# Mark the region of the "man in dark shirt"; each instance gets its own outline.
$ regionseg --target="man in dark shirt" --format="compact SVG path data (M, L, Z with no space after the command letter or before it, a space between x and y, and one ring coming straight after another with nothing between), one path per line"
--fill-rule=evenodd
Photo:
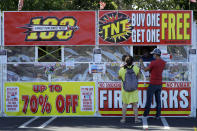
M143 70L144 68L144 71L150 71L150 84L147 91L147 99L145 109L145 111L143 115L145 117L149 115L150 108L152 100L153 94L155 94L156 101L157 105L156 110L157 110L156 117L158 119L160 118L161 112L161 102L160 98L162 86L162 73L164 69L166 62L160 58L161 54L161 51L157 48L155 48L151 53L155 59L156 60L152 61L148 67L144 67L143 61L144 60L140 59L140 63L142 67Z

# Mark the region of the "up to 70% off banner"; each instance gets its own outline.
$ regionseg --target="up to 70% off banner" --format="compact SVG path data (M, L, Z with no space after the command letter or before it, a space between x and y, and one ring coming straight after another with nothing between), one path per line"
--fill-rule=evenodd
M24 105L22 111L22 112L26 114L27 112L28 106L30 106L30 111L35 114L36 112L37 114L39 106L41 106L41 113L45 114L43 113L45 112L50 113L52 109L52 107L49 101L48 102L49 96L47 95L38 95L40 96L33 95L31 96L27 95L23 95L22 97L22 101L24 101ZM72 106L72 113L75 113L76 111L76 107L78 106L78 102L79 96L77 95L66 95L64 98L64 96L60 94L56 96L55 103L56 109L59 113L63 113L65 110L66 108L66 113L70 113L70 109ZM36 93L43 93L46 89L47 91L47 86L43 85L34 85L33 87L33 91ZM55 92L59 93L62 91L62 87L59 85L49 85L48 87L50 91L51 92Z

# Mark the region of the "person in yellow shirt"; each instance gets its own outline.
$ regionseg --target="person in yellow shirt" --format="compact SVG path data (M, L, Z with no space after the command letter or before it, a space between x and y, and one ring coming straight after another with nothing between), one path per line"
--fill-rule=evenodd
M124 67L120 68L119 73L119 79L123 80L122 81L122 89L121 87L122 99L123 104L122 111L122 119L120 121L121 123L125 123L126 121L126 113L128 104L132 104L135 116L135 123L140 123L141 121L141 119L138 119L138 108L137 106L139 97L138 99L138 90L133 90L135 91L129 92L125 91L123 87L123 82L125 79L125 75L127 70L125 69L130 68L132 68L133 62L133 57L131 56L127 56L125 60L126 64ZM134 64L133 69L133 70L138 77L139 73L140 69L136 66Z

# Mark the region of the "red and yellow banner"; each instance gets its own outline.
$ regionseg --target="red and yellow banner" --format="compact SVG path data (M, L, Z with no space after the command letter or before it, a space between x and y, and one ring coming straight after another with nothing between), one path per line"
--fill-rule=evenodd
M116 44L121 45L187 45L191 45L192 31L192 11L99 11L99 43L106 45ZM4 12L4 41L6 46L12 45L95 45L96 41L96 30L95 32L96 24L96 11L59 11L57 12Z
M31 82L15 82L13 83L5 83L4 94L4 111L7 116L72 116L99 116L99 114L102 116L121 116L122 114L121 82L98 82L98 98L96 98L95 94L95 82L37 82L39 83ZM189 116L191 113L191 82L165 82L162 89L161 96L161 102L162 108L161 112L162 116ZM138 86L139 100L138 105L139 115L143 114L146 102L147 92L148 83L144 83L140 82ZM153 101L151 106L150 115L154 115L156 112L155 108L156 106L155 97L153 97ZM134 114L132 107L128 105L127 116L133 116ZM96 106L98 106L98 113L96 113ZM96 103L96 99L98 99L98 103Z
M189 82L164 82L163 85L161 95L161 103L162 107L161 114L163 116L189 116L191 113L191 83ZM121 83L119 82L101 82L99 83L98 92L98 105L99 113L103 116L121 116L122 114L122 108L121 87ZM138 85L139 102L138 103L138 111L139 115L143 115L145 106L146 102L147 92L148 83L144 83L140 82ZM156 112L155 106L156 107L155 97L153 97L153 101L151 106L150 115L154 115ZM127 111L127 115L129 116L133 116L134 114L132 107L129 105Z
M48 11L50 12L4 12L4 42L6 46L12 45L95 45L95 11L64 11L52 12Z
M134 45L160 45L158 44L167 45L191 45L192 41L191 42L192 34L192 11L99 11L99 44L103 44Z
M5 114L8 116L64 116L87 116L94 115L96 111L95 106L95 83L93 82L37 82L39 83L31 82L24 82L22 83L5 83L4 93L5 99L4 106Z

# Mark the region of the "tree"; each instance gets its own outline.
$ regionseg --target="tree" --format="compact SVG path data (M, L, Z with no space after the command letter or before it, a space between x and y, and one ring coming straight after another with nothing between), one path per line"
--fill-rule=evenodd
M13 10L17 10L18 0L1 0L0 7L1 11L8 11Z
M193 10L194 14L194 19L196 19L197 21L197 1L196 3L188 2L191 0L24 0L24 5L22 10L24 11L45 10L99 10L99 2L102 1L106 3L104 10ZM17 10L18 6L18 0L1 0L0 7L1 10L6 11L12 11Z
M195 3L190 2L190 0L115 0L115 5L119 6L118 7L114 9L129 10L193 10L194 15L194 19L197 20L197 2ZM102 0L107 3L110 1L108 0ZM108 9L107 5L105 9Z

